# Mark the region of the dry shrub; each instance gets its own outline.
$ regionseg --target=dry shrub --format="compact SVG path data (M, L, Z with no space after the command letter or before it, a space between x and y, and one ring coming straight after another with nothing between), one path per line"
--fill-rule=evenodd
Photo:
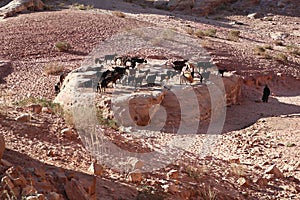
M123 12L119 11L113 11L112 13L113 15L121 18L125 18L126 16Z
M236 30L231 30L228 34L228 40L234 41L238 41L240 36L240 31Z
M264 55L265 51L264 47L260 46L256 46L253 51L254 51L254 54L257 55Z
M296 55L300 56L300 48L298 46L294 45L290 45L286 46L286 47L290 54L295 55Z
M279 40L275 40L277 41L274 41L274 44L278 46L284 46L283 42Z
M217 29L208 29L204 31L205 36L214 37L216 37Z
M201 38L203 38L205 35L203 31L201 30L196 30L198 31L194 31L196 32L194 33L196 37Z
M213 49L213 43L211 41L207 40L203 40L202 42L201 40L201 46L204 48L209 49Z
M64 69L65 68L61 65L57 63L49 63L45 65L44 72L47 75L56 75L61 73Z
M55 47L60 51L65 52L69 51L71 48L71 46L68 42L64 41L60 41L55 43Z
M284 62L288 61L288 59L286 55L282 53L278 54L273 58L277 61L281 61Z
M192 28L188 27L185 29L185 30L187 34L192 35L194 34L194 30Z

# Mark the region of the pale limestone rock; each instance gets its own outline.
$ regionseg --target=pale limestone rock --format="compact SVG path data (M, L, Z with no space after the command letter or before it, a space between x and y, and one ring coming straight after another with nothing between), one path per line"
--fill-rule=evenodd
M29 122L31 120L31 116L28 114L23 114L15 118L16 121L23 122Z

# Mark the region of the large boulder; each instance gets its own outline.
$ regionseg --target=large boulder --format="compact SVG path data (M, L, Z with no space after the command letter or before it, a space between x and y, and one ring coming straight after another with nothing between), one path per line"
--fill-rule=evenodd
M13 0L8 4L0 8L0 16L3 16L4 18L13 16L14 15L21 12L28 10L43 10L45 6L43 2L40 0Z

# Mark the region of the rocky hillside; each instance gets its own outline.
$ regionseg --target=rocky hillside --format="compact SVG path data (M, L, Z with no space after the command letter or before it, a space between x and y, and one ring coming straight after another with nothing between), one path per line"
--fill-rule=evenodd
M300 199L300 134L299 130L300 98L299 86L300 44L299 1L242 0L234 1L211 0L193 1L154 1L129 0L77 1L42 1L44 11L37 11L36 1L28 1L25 7L10 8L8 16L2 13L0 21L0 199L46 199L50 200L107 199L250 199ZM117 127L111 119L101 117L96 127L103 135L93 138L126 151L126 155L107 150L105 145L96 151L88 146L81 133L85 131L75 127L70 115L63 111L60 105L53 102L57 95L54 89L61 73L71 74L84 64L97 45L119 33L137 28L156 27L177 32L195 41L209 54L212 63L219 69L229 69L222 80L229 81L230 73L241 78L241 96L235 104L226 106L226 115L222 129L222 134L211 134L177 135L172 132L150 132L147 137L133 133L126 127ZM107 97L114 93L114 88L108 88L106 93L92 93L96 100L104 100L101 109L110 104ZM269 85L271 92L268 103L261 103L262 90L265 84ZM144 170L150 163L154 166L167 162L163 167L150 171ZM151 58L163 59L159 53L137 54ZM162 36L153 35L154 41L158 45ZM123 163L127 164L125 171L116 168ZM158 157L150 158L147 153L157 152ZM208 121L200 121L207 130ZM10 1L1 0L0 5L3 6ZM7 11L7 7L2 7L0 11ZM114 161L107 164L106 160ZM134 159L129 157L135 155Z

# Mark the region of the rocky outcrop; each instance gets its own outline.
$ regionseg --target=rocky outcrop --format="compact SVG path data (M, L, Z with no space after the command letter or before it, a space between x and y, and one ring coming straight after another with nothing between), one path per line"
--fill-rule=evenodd
M13 16L14 15L21 12L28 10L43 10L45 6L43 2L40 0L13 0L8 4L0 8L0 16L3 16L4 18Z
M147 128L151 127L151 130L170 132L175 131L181 126L198 130L199 122L210 118L212 112L217 113L222 111L226 105L230 105L237 104L241 95L241 90L242 80L239 76L233 75L226 76L222 78L219 76L214 76L220 82L207 82L206 84L186 85L175 84L168 89L164 88L154 90L146 89L135 92L132 90L129 92L121 88L115 90L113 95L99 95L103 101L111 103L102 103L96 102L97 96L95 90L96 85L95 83L98 78L100 73L97 68L86 71L81 68L70 73L66 78L61 91L56 98L55 102L60 103L66 111L72 114L72 110L84 106L92 110L85 109L85 112L97 112L91 108L97 104L101 104L102 117L105 119L112 119L116 121L118 125L125 127L140 128L142 127ZM215 97L214 92L219 89L224 88L224 90L221 94L222 98ZM87 116L81 112L74 117L81 121L79 114L83 114L82 118ZM111 101L106 98L111 98Z

